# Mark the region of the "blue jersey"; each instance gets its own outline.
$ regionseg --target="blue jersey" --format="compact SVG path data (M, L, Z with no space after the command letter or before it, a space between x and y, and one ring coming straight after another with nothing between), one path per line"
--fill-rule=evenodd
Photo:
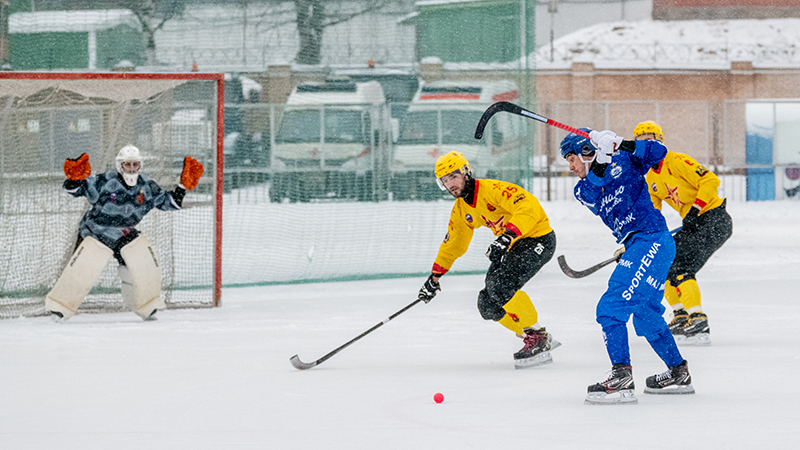
M575 197L595 214L599 216L611 230L618 243L624 242L632 233L643 232L650 233L668 230L664 216L653 205L644 179L650 167L663 159L667 153L667 149L661 142L652 140L635 141L635 150L632 154L623 150L613 156L602 177L590 171L585 179L580 180L575 187L574 192Z
M135 227L152 208L167 210L180 210L184 192L179 187L176 192L165 191L152 180L140 174L135 186L127 186L116 171L93 175L84 180L79 181L67 180L64 185L65 190L75 197L85 196L92 207L84 214L79 226L79 234L81 238L91 236L113 249L117 241L135 231Z

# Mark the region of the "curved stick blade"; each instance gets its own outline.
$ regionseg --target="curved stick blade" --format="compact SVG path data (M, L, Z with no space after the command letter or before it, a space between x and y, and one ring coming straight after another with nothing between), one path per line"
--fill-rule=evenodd
M557 259L560 268L564 274L571 278L577 278L575 275L574 271L570 268L566 262L565 257L564 255L559 255Z
M485 128L492 116L499 112L503 111L518 114L523 109L517 105L505 101L501 101L493 104L487 108L480 119L474 135L475 139L481 139L483 136Z
M301 362L298 355L295 355L289 359L292 366L299 370L304 370L312 368L316 366L317 364L316 362L308 363Z

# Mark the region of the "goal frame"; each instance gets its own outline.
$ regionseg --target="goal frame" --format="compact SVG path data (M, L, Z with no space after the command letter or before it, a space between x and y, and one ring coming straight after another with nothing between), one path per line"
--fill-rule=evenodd
M214 234L213 303L214 308L221 306L222 268L222 216L224 155L223 151L224 135L224 73L155 73L133 72L0 72L0 82L5 79L30 80L192 80L212 81L216 83L216 172L214 176L214 193L215 197L214 212Z

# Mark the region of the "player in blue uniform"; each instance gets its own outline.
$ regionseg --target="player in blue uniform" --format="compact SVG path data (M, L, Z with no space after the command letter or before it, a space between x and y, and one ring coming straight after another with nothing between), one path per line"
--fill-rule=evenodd
M152 208L168 211L180 210L186 191L194 188L203 172L203 166L193 158L186 156L180 184L172 191L164 191L156 182L141 174L142 158L138 148L128 145L121 149L116 158L116 170L92 175L88 155L84 153L79 158L65 160L64 170L67 177L63 188L74 197L85 197L91 206L80 222L75 252L58 281L45 300L45 307L56 319L65 320L77 313L77 309L112 256L119 262L119 274L122 281L122 295L128 307L145 319L151 319L157 310L166 306L160 296L161 272L149 242L135 227Z
M626 323L632 317L636 334L645 338L653 349L668 367L668 371L647 378L645 393L694 393L687 362L683 359L663 316L664 308L660 302L663 297L667 273L675 254L675 244L664 219L651 202L644 177L651 166L662 160L668 151L660 141L625 141L609 130L600 132L582 129L590 133L591 140L571 133L561 142L561 154L570 163L570 168L580 179L574 190L575 197L601 219L611 230L618 243L624 244L624 251L603 295L597 305L596 320L602 327L605 343L612 365L612 370L607 380L588 387L587 403L636 403Z

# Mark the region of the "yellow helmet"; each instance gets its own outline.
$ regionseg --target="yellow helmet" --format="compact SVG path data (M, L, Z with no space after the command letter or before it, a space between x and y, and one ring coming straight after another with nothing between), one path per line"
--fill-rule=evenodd
M664 141L663 130L658 124L653 121L645 121L640 123L635 127L634 132L634 139L641 135L645 134L650 133L654 134L656 139L662 142Z
M435 169L435 174L437 183L442 190L446 189L442 183L441 178L454 172L458 172L471 177L472 172L469 166L467 159L460 152L452 151L439 157L436 162Z
M435 174L436 178L440 178L451 173L458 171L459 173L472 175L467 159L460 152L452 151L438 158L435 167Z

